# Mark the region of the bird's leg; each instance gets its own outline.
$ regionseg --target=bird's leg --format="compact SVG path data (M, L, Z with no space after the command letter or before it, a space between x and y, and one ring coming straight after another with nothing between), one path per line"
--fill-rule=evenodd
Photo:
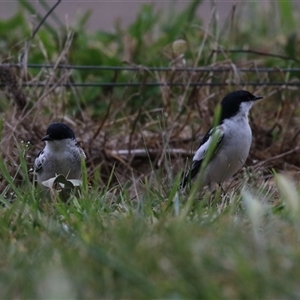
M224 186L220 183L218 184L220 189L221 189L221 196L220 198L222 199L221 203L221 207L226 207L230 202L230 198L227 192L228 190L227 188L226 190L222 187Z
M221 190L221 194L226 194L226 192L223 188L223 186L221 182L219 182L218 185Z
M211 207L214 203L218 203L219 200L221 195L220 194L220 193L215 183L209 183L208 188L210 192L211 196L210 194L210 200L209 204Z

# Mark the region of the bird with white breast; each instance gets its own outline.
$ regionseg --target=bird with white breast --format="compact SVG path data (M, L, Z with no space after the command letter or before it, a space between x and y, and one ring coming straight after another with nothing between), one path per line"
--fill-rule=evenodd
M264 97L256 96L245 90L240 90L228 94L221 102L221 111L219 123L208 131L203 138L199 148L194 155L190 170L185 174L180 186L184 188L190 180L195 179L200 172L201 176L199 180L200 189L209 184L210 188L213 183L220 184L229 179L243 167L249 154L252 141L252 133L248 118L248 114L254 102ZM202 164L213 142L214 148L211 156L204 169L201 169Z
M45 141L45 146L43 150L41 150L34 162L34 169L37 176L37 181L41 183L61 174L70 179L81 179L81 159L86 157L84 152L78 145L74 132L70 127L63 123L51 123L48 128L45 136L40 140Z

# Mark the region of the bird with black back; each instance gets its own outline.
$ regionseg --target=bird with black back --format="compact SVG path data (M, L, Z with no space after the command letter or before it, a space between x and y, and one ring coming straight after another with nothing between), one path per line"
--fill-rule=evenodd
M188 182L195 179L200 173L199 184L200 189L208 185L211 187L215 183L220 184L229 179L241 169L245 163L249 153L252 141L252 133L248 118L248 114L254 102L263 98L262 96L257 96L245 90L241 90L232 92L225 96L221 103L221 110L219 122L206 133L202 140L198 149L194 155L190 169L184 175L181 184L181 188L185 188ZM213 144L214 148L210 158L203 170L201 168L209 149Z

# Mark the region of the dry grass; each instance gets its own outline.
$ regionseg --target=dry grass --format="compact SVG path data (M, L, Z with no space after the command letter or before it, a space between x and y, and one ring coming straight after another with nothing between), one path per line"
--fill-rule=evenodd
M71 126L87 155L87 167L89 180L97 186L106 186L111 176L110 184L130 182L130 186L138 187L155 174L167 179L170 183L184 167L212 122L215 107L227 93L233 90L246 89L256 94L264 96L264 100L257 103L251 112L250 119L253 132L253 143L247 164L254 174L260 174L261 181L267 180L271 170L298 173L300 166L299 154L300 124L298 108L299 98L296 87L286 86L241 85L241 82L265 82L293 80L292 74L280 72L276 74L262 73L238 73L239 68L253 68L264 65L263 56L255 55L232 59L230 52L211 50L211 46L219 48L219 33L214 31L214 13L207 29L197 28L202 39L200 44L194 53L193 61L188 63L197 67L203 57L207 55L208 67L230 67L232 72L149 72L146 67L141 67L139 72L127 73L128 81L142 80L140 81L180 82L186 85L179 87L163 86L149 89L142 85L135 89L128 87L121 88L113 87L103 88L103 94L93 99L93 106L82 97L84 88L68 88L55 86L21 88L22 81L49 84L74 82L78 76L73 71L55 68L45 69L34 75L25 67L31 45L26 43L23 69L0 68L0 79L6 86L4 92L7 99L6 109L3 115L3 125L1 145L2 158L10 163L13 175L19 159L15 150L16 144L28 140L32 146L27 154L28 167L31 167L35 156L43 145L40 140L50 122L62 121ZM160 51L174 68L186 65L185 51L193 46L183 40L177 40ZM72 30L67 30L62 49L55 58L55 66L68 62L72 47L78 38ZM133 61L139 45L129 38L123 40L124 46L123 56ZM223 87L206 86L190 87L189 82L203 82L210 83L215 81L229 83L234 81L235 85ZM34 44L47 62L49 55L42 39L37 37ZM142 38L143 43L151 45L152 40L151 35ZM116 81L122 71L111 76L111 81ZM97 105L103 105L100 115L95 113ZM17 178L22 182L23 174L18 174ZM270 46L262 46L260 53ZM90 81L94 80L94 75L90 74ZM102 176L95 176L99 171Z
M78 93L78 90L68 90L62 87L30 88L22 89L16 85L16 80L21 83L18 70L6 70L12 79L7 79L6 95L9 101L8 108L3 118L2 149L2 157L11 164L12 168L18 165L18 156L15 151L16 143L30 141L32 147L28 153L28 167L32 165L35 156L43 145L40 140L49 124L54 121L64 121L73 128L81 144L87 155L87 164L89 180L93 181L95 170L101 170L102 185L106 185L113 169L114 169L112 184L118 182L123 184L128 181L137 185L151 175L155 169L159 169L164 177L168 175L170 179L175 177L184 167L187 157L190 157L212 122L214 108L224 95L233 90L241 88L245 88L256 94L266 97L252 109L250 117L253 134L253 142L247 166L251 166L254 173L258 172L263 166L265 171L260 179L264 182L264 175L268 175L271 168L280 171L290 171L297 174L299 170L299 136L298 95L294 89L283 87L275 89L271 87L261 87L255 88L240 86L225 88L199 87L188 88L188 83L191 79L189 74L167 73L163 75L165 81L174 81L179 80L187 82L187 86L182 88L160 87L161 105L154 109L143 106L134 112L130 112L128 105L129 98L125 99L115 98L112 92L100 99L109 105L101 121L92 117L93 112L88 109L80 109L75 116L68 113L68 103L69 93ZM68 82L72 77L71 73L51 69L48 82ZM36 78L32 78L31 82L36 82L47 74L40 74ZM26 106L22 103L26 94ZM16 93L10 90L13 85ZM211 73L210 80L216 76ZM224 78L232 75L224 74ZM203 81L204 74L199 80ZM21 176L17 177L22 180Z

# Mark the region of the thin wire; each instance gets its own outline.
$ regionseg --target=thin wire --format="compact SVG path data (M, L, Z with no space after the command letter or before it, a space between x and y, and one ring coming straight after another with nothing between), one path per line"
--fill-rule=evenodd
M84 83L54 83L48 84L39 82L37 83L27 83L22 83L22 87L55 87L53 86L61 87L123 87L127 86L132 87L146 86L149 87L172 86L186 86L186 83L178 82L179 83L161 82L122 82L118 83L114 82L110 82L94 83L90 82ZM299 86L300 82L241 82L237 83L231 82L230 83L224 82L216 82L212 83L204 82L193 82L188 85L192 87L199 86L237 86L235 85L242 86L283 86L281 87L288 86ZM0 87L5 87L6 84L0 83Z
M148 71L176 71L180 72L184 71L193 72L228 72L233 71L233 68L227 67L200 67L196 68L190 67L158 67L136 66L110 66L88 65L75 65L63 64L55 66L54 64L28 64L26 68L30 68L34 69L36 68L40 69L43 68L47 69L51 68L66 69L93 70L98 70L127 71ZM263 67L261 68L257 67L252 68L243 68L235 69L239 72L259 73L262 72L266 73L279 72L300 72L300 68L269 68ZM21 65L17 63L10 63L8 64L0 64L0 67L9 67L13 68L17 67L21 67Z
M190 67L182 67L178 68L172 67L156 67L134 66L110 66L88 65L72 65L66 64L54 66L54 64L27 64L28 68L50 69L55 67L61 69L98 70L127 71L157 71L159 72L164 71L185 72L183 71L192 72L229 72L234 70L229 67L222 67L218 68L214 67L200 67L196 68ZM188 83L178 82L87 82L83 83L78 82L72 83L53 83L49 84L41 82L33 83L35 82L23 82L22 87L51 87L55 86L60 87L123 87L127 86L131 87L144 86L150 87L169 86L186 86ZM298 81L294 81L290 82L192 82L188 85L192 87L199 86L231 86L229 85L250 86L299 86L300 82ZM263 72L267 73L276 72L300 72L300 68L285 68L281 69L277 68L264 68L241 68L234 71L241 72L252 72L259 73ZM14 63L16 64L0 64L0 67L11 68L20 68L20 64ZM4 87L6 85L0 82L0 87Z

